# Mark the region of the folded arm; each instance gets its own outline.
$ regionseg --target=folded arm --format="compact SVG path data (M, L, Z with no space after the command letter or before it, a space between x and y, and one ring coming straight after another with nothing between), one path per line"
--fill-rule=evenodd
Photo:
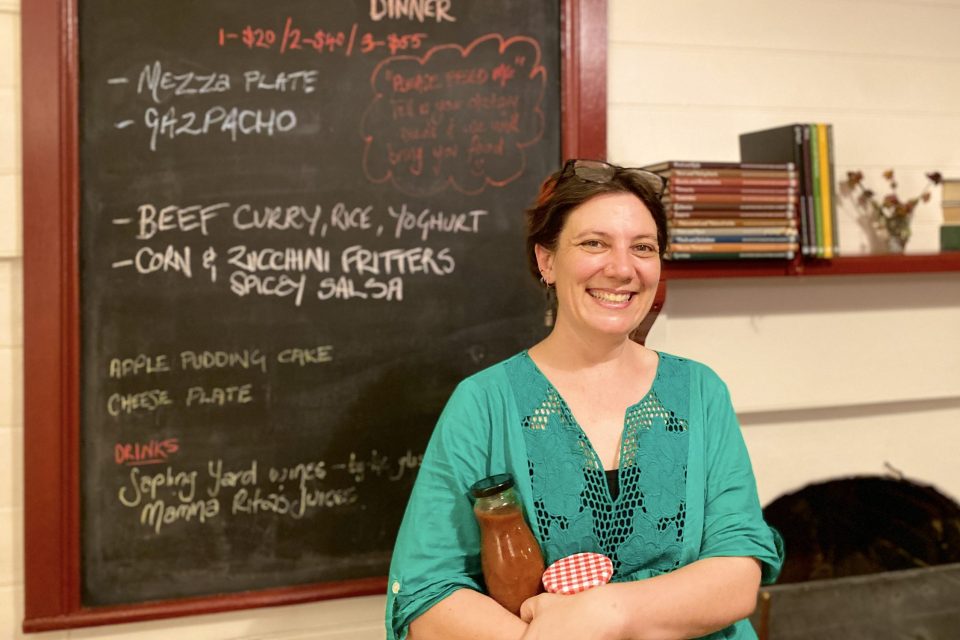
M469 589L460 589L437 603L413 621L410 625L407 640L519 640L527 630L527 625L500 605L490 597Z
M634 582L610 584L570 596L542 594L525 602L520 616L531 624L522 640L674 640L701 636L723 628L750 615L755 606L761 573L758 561L747 557L718 557L703 559L664 575Z

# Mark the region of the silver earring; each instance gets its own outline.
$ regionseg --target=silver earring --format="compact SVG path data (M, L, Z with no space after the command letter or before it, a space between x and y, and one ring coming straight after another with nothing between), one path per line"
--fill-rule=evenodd
M542 278L541 279L545 286L545 303L544 326L550 328L554 327L556 311L556 303L555 290L553 285L548 283Z

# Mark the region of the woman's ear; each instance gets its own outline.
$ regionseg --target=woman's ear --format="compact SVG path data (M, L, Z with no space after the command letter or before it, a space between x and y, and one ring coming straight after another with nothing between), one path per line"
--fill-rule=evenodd
M553 274L553 268L554 253L540 244L535 244L535 253L539 270L544 281L548 285L552 285L555 281Z

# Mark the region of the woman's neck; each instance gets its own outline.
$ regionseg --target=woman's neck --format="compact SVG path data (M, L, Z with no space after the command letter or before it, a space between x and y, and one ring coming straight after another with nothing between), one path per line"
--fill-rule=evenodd
M606 368L624 366L630 366L644 348L630 340L627 336L609 335L602 334L586 336L568 330L562 323L558 323L547 337L528 351L534 360L551 368L563 371L576 371L588 368Z

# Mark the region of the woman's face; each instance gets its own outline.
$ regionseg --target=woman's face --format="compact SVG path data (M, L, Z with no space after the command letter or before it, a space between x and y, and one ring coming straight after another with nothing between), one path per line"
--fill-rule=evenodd
M536 245L538 264L546 283L555 284L558 303L557 328L571 329L586 336L593 334L617 334L626 336L637 327L652 305L660 275L660 260L658 250L656 224L650 212L640 199L630 193L612 193L595 197L571 211L560 234L555 251Z

